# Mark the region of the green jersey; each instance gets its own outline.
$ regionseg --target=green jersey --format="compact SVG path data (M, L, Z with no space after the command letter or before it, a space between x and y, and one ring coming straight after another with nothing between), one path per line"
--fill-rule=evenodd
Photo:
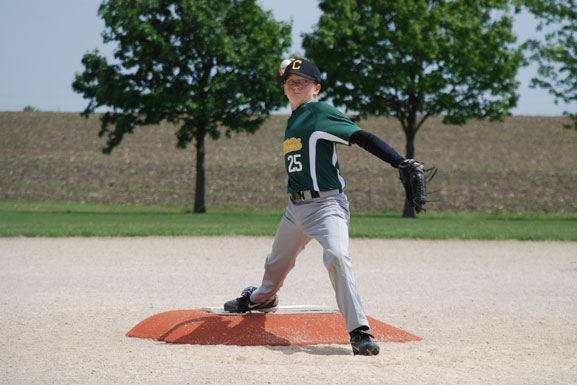
M349 140L352 134L361 129L335 108L324 102L310 102L302 105L296 109L288 120L283 145L285 166L288 176L287 193L306 190L325 191L337 189L342 191L345 186L345 181L340 175L336 149L336 143L350 145Z

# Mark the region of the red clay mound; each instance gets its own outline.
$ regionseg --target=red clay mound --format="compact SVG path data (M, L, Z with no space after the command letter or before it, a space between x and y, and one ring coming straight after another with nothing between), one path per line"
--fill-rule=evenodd
M224 316L206 312L200 309L171 311L155 315L145 319L128 332L126 336L182 344L255 346L260 345L276 345L283 346L294 345L349 344L349 336L346 330L344 320L341 314L253 314ZM368 317L371 327L371 332L375 337L376 341L385 342L399 342L420 341L421 338L372 318Z

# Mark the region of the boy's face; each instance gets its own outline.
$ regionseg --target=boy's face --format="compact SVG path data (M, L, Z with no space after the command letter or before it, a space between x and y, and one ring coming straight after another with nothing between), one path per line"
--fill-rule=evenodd
M284 92L290 103L293 111L301 105L315 100L321 88L321 85L312 80L293 74L291 74L286 80L284 84Z

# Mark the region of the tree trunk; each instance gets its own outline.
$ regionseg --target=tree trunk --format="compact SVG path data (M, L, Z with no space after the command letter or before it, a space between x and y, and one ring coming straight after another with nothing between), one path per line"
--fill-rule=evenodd
M205 198L205 143L206 129L203 127L198 129L196 135L196 150L197 154L196 159L196 183L195 190L194 213L206 213Z
M403 215L401 215L405 218L416 218L416 214L414 209L409 203L407 199L405 199L405 201L403 211Z
M406 140L406 152L405 157L408 159L414 159L415 150L414 147L414 135L407 135Z
M406 153L405 158L410 159L414 159L415 150L414 148L415 130L414 123L409 122L407 126L405 131L406 141ZM405 218L416 218L416 214L414 209L409 203L407 199L405 199L404 207L402 216Z

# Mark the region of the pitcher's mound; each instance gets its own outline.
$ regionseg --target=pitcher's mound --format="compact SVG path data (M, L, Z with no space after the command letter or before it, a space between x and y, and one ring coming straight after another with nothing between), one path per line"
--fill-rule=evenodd
M341 314L327 313L278 314L272 313L267 314L255 313L243 315L221 315L207 312L201 309L192 310L178 310L157 314L142 321L126 334L127 336L181 344L253 346L260 345L273 345L282 346L295 345L346 344L350 343L344 320ZM371 327L371 332L379 342L399 342L420 341L421 338L370 317L368 317Z

